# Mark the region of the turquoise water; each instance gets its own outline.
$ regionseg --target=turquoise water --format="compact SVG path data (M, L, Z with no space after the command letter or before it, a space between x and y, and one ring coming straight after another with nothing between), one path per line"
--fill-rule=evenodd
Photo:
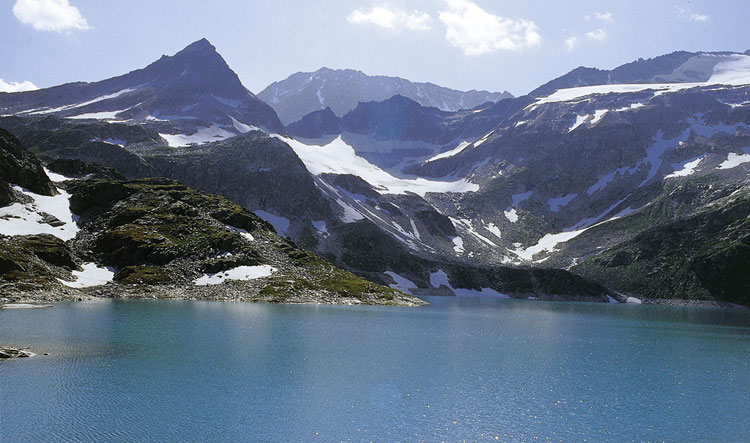
M50 309L0 310L0 343L30 346L34 351L51 355L0 363L0 441L79 440L116 441L147 440L217 441L500 441L532 440L575 441L674 440L750 441L750 315L747 311L675 307L564 303L453 297L431 299L431 306L420 308L267 305L239 303L164 301L101 301L61 304Z

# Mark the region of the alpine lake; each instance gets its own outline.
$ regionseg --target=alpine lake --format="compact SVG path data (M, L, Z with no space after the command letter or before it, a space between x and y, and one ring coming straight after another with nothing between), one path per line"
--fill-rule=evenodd
M103 300L54 304L53 308L0 310L0 344L29 347L38 356L0 362L0 441L403 441L749 441L750 432L750 310L646 305L548 302L479 297L427 297L431 305L415 308L315 305L279 305L230 302Z

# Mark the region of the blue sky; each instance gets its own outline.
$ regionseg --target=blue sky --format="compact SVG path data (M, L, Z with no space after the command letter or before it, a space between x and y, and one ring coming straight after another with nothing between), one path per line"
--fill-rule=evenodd
M283 0L5 0L0 7L0 61L0 89L8 90L25 81L42 88L73 81L97 81L142 67L166 54L173 54L197 39L208 37L250 90L256 93L275 80L280 80L295 72L316 70L321 67L358 69L366 73L398 76L460 89L508 90L518 96L580 65L609 69L641 57L648 58L677 50L744 51L750 49L750 35L747 31L750 3L745 0L693 1L630 0L626 1L438 0Z

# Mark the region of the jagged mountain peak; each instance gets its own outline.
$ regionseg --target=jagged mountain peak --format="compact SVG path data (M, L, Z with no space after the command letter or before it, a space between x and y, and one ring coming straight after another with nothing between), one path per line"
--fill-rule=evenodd
M128 76L135 77L130 81L141 81L173 83L185 88L196 88L202 91L220 93L227 97L234 98L246 95L250 92L243 86L238 76L228 65L224 59L210 42L204 38L189 45L172 56L163 56L143 69L131 72L120 78Z
M222 131L212 130L225 135L246 131L256 127L264 128L272 132L284 133L284 128L272 109L244 87L239 78L212 44L207 39L200 39L171 56L164 56L147 66L113 78L93 83L75 83L34 91L10 94L0 96L0 109L5 113L32 115L51 115L79 119L101 119L134 122L152 121L165 122L180 126L178 132L190 134L215 125L221 126ZM167 129L171 135L175 132Z

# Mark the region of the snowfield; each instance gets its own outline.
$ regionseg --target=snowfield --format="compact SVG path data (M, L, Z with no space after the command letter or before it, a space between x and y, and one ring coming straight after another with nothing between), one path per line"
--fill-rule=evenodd
M410 192L423 196L429 192L445 193L452 192L456 193L475 192L479 190L479 186L464 179L450 182L428 180L421 178L397 178L389 173L356 154L353 148L344 141L341 135L326 145L308 145L294 139L277 135L273 136L287 143L301 159L310 173L316 175L327 173L357 175L374 187L379 192L389 194L403 194Z

